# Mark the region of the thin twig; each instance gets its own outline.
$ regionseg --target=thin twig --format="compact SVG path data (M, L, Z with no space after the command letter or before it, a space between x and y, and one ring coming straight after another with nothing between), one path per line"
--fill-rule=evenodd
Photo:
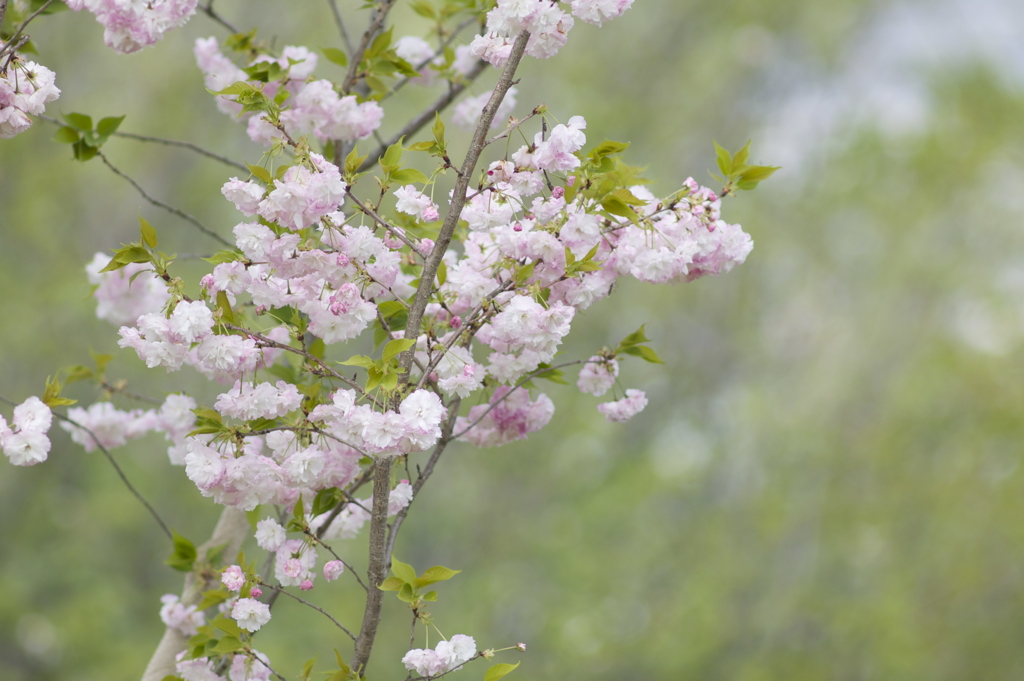
M430 255L424 264L414 301L409 312L405 334L405 338L418 338L423 314L432 293L434 279L443 256L448 249L465 203L469 182L483 149L485 140L496 113L512 83L518 65L523 56L530 35L528 31L522 31L517 37L508 60L488 101L483 110L454 189L448 212ZM413 350L409 349L402 353L399 364L406 372L404 376L408 377L412 362Z
M129 176L118 169L110 163L105 154L101 152L96 152L104 164L117 175L128 181L137 191L142 197L152 204L165 210L189 222L198 228L201 232L225 245L229 248L234 248L234 245L202 224L194 217L182 211L152 197L136 182Z
M403 137L412 137L429 123L433 122L436 114L442 111L448 106L477 78L486 70L488 63L479 60L471 71L466 74L463 81L451 84L448 90L417 116L413 119L389 140L368 156L360 166L357 172L362 172L374 166L387 150L388 147L396 143Z
M471 16L454 29L447 39L443 41L437 50L429 57L413 67L418 72L429 66L430 63L443 54L444 50L451 44L466 27L479 22L478 16ZM393 95L413 79L407 76L398 81L381 99L381 101Z
M261 585L273 589L277 592L287 596L321 613L345 633L355 642L356 638L351 632L326 611L319 607L289 592L279 585L274 586L261 581Z
M476 419L452 438L456 440L478 424L497 406L534 377L550 371L578 364L592 363L590 360L577 360L536 370L523 378L510 390L497 400L489 405L487 409Z
M229 30L233 34L237 34L241 32L230 23L224 19L212 9L214 0L209 0L205 6L201 5L199 7L200 10L213 20Z
M304 533L309 537L317 544L321 546L326 550L337 560L343 564L347 571L354 576L364 591L368 590L365 584L359 576L358 573L327 544L321 540L318 536L307 529Z
M346 186L345 190L348 197L363 213L372 219L389 232L411 248L414 253L422 258L423 254L419 250L417 246L403 233L383 219L377 213L362 202L351 192L350 188Z
M55 417L68 423L80 429L89 435L96 446L104 455L113 467L124 484L129 490L149 512L160 526L165 535L170 539L173 539L173 534L169 528L157 512L133 485L129 481L122 469L105 446L101 444L98 438L93 431L88 428L65 416L55 413Z
M5 51L10 49L12 56L19 43L19 39L28 24L47 9L55 0L49 0L27 18L18 28L12 36L7 42L3 49L0 49L0 57L2 57ZM2 26L6 10L7 2L4 2L0 15L0 26ZM4 67L6 70L7 63Z
M381 30L389 12L397 0L382 0L375 9L369 25L362 37L359 45L350 56L350 65L340 91L345 94L350 94L353 86L357 79L359 66L371 42Z
M314 355L303 350L284 343L278 342L266 336L243 327L228 323L222 323L227 328L242 333L251 338L269 346L292 352L299 355L316 364L326 372L329 376L338 380L353 388L362 394L364 389L360 386L335 370L322 360Z
M208 151L192 143L187 142L183 142L125 132L114 132L115 136L138 140L139 141L157 143L172 146L183 147L237 169L245 173L250 173L249 169L245 165Z
M524 123L537 115L540 107L536 107L530 114L523 118L516 121L507 127L506 130L493 137L486 142L485 145L489 145L506 137L512 132L520 127Z
M347 51L351 53L352 49L351 41L346 27L340 12L337 6L336 0L328 0L328 3L343 42Z

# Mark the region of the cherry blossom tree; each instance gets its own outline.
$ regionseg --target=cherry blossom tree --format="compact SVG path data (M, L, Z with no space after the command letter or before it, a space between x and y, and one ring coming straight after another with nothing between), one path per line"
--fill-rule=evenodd
M106 385L106 357L48 380L42 396L25 398L0 425L0 447L14 466L45 462L53 419L87 450L108 451L151 432L165 435L169 460L224 511L210 538L199 546L172 531L146 500L139 496L174 547L169 564L187 574L182 594L163 596L160 615L167 628L142 678L198 680L290 678L254 646L281 595L309 606L350 641L329 673L336 679L363 679L377 635L383 600L390 592L409 606L413 629L423 638L393 665L417 679L436 678L479 660L526 650L521 643L495 649L464 633L445 637L426 608L439 596L431 587L458 574L444 565L417 569L394 556L402 524L443 453L458 440L483 449L525 438L551 422L556 406L540 389L541 380L563 382L572 369L579 391L607 399L596 408L608 421L628 421L648 404L643 390L620 385L622 362L630 357L660 363L642 327L580 359L556 357L577 315L611 294L620 277L665 285L726 273L751 253L751 238L721 216L722 200L767 178L776 168L749 164L749 144L733 154L716 146L722 188L713 190L688 177L668 197L651 194L619 142L589 143L586 118L573 112L562 121L542 104L514 118L516 72L523 58L554 58L578 20L600 26L629 10L633 0L414 0L408 4L430 30L400 37L390 14L397 0L377 0L345 17L333 0L323 9L338 25L338 46L315 51L295 44L276 49L196 0L80 0L10 3L0 3L0 138L23 134L41 117L58 126L56 135L80 162L98 158L113 171L102 145L120 131L123 117L45 116L46 106L59 97L58 75L26 57L30 23L62 8L90 14L103 26L106 45L123 54L147 48L200 13L228 35L197 40L192 57L227 125L242 123L253 143L253 162L243 164L195 147L233 169L219 190L241 215L231 229L213 229L161 202L218 244L208 255L209 271L198 282L184 281L150 221L140 217L139 240L96 255L86 268L100 317L118 327L118 345L164 376L164 397L150 409L123 410L103 399L83 408L61 395L62 381L93 380ZM386 140L379 134L392 95L404 86L433 89L437 98ZM325 589L357 589L365 600L361 623L344 623L305 597L322 575ZM175 388L173 374L186 366L215 383L218 397L206 405ZM246 514L256 519L255 543L272 557L266 570L239 552L243 540L254 534ZM464 153L456 153L448 126L464 126L472 134ZM340 83L317 75L323 59L345 68ZM346 557L359 550L369 557L365 576L350 568ZM493 681L511 672L518 663L496 662L483 675ZM475 97L465 91L493 73L495 81ZM359 537L368 525L366 544L340 543Z

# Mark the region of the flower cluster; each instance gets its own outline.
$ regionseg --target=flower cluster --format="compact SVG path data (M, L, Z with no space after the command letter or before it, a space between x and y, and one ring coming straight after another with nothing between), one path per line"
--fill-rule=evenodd
M86 10L95 15L97 21L104 26L104 40L108 47L122 53L131 53L154 44L161 39L166 31L183 26L195 12L199 0L150 0L144 3L133 0L65 0L69 8L75 11Z
M55 85L55 75L53 71L34 62L23 60L15 56L0 74L0 138L10 138L28 129L33 124L29 115L43 114L46 104L58 98L61 92ZM4 66L3 48L5 43L0 42L0 66Z
M448 640L440 641L434 649L417 649L409 650L401 660L407 669L425 677L437 676L456 669L475 657L477 653L476 643L473 637L456 633Z
M12 424L15 428L10 428L4 418L0 415L0 447L13 465L22 466L32 465L46 461L51 445L47 434L52 423L52 413L49 407L37 397L30 397L14 409Z
M332 139L346 141L363 139L371 135L380 125L385 111L374 100L359 102L355 95L341 96L329 80L309 80L318 63L318 56L302 46L286 46L278 59L263 54L252 59L249 66L266 62L276 62L287 75L283 80L264 84L253 80L240 68L220 52L216 38L197 39L193 53L209 90L220 91L237 82L248 82L272 99L282 87L288 90L290 106L281 114L279 124L295 137L310 135L321 141ZM280 130L270 122L265 113L245 115L248 134L252 140L269 145L274 138L282 136ZM234 116L241 114L243 107L226 96L217 96L217 106L224 112Z

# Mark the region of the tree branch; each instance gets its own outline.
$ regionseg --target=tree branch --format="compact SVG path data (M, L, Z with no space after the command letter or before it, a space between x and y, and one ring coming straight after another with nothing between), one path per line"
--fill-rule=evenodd
M374 465L374 488L369 543L369 562L367 574L368 592L363 621L359 636L356 640L351 668L361 676L369 660L380 619L380 614L384 592L379 589L379 585L384 581L390 563L386 549L386 537L388 510L390 491L390 476L393 459L389 457L378 457Z
M343 42L347 51L351 53L352 49L352 44L342 17L337 5L336 0L328 0L329 6Z
M195 152L213 159L246 173L251 172L245 165L208 151L192 143L172 140L123 132L114 132L115 136L146 142L157 143L170 146L176 146L189 149Z
M431 296L435 276L443 256L448 249L465 203L469 182L484 147L489 130L497 111L513 81L516 69L523 56L530 34L523 30L517 37L506 65L487 104L484 108L458 178L446 217L433 249L425 262L413 304L408 315L405 338L418 339L423 314ZM401 353L400 366L405 369L405 378L407 382L413 358L413 349Z
M464 81L450 85L449 89L432 104L412 120L390 139L367 157L365 161L359 167L358 172L362 172L372 167L378 163L380 157L384 155L388 147L396 143L403 137L410 137L414 135L429 123L433 122L436 114L442 111L454 101L489 65L485 62L479 60L472 70L464 76Z
M251 529L244 511L231 507L225 507L210 538L196 550L201 558L212 548L224 545L223 555L235 556ZM175 656L186 648L189 638L175 629L168 628L153 654L140 681L158 681L175 674ZM219 584L219 575L201 575L194 571L186 575L180 602L185 606L198 604L204 591L215 581Z
M96 152L106 166L117 175L128 181L137 191L142 197L152 204L165 210L189 222L198 228L201 232L225 245L229 248L234 248L234 245L202 224L194 217L180 210L158 200L152 197L136 182L129 176L121 171L110 163L105 154L101 152Z
M341 93L350 94L358 75L358 70L363 57L371 42L381 30L389 12L397 0L383 0L375 9L369 25L362 38L358 47L350 56L350 66L342 85Z

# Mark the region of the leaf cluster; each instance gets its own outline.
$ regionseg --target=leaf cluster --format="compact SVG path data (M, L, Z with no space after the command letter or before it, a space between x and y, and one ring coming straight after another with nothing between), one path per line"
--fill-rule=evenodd
M731 193L732 189L749 190L756 188L759 183L769 177L781 167L776 166L754 165L748 165L750 140L741 149L732 154L714 141L717 165L723 176L711 175L717 180L725 184L722 194L726 195Z
M98 154L99 150L116 131L126 116L101 118L94 128L91 116L79 113L70 113L61 115L67 124L58 129L53 139L58 142L72 145L74 159L83 162L89 160Z

